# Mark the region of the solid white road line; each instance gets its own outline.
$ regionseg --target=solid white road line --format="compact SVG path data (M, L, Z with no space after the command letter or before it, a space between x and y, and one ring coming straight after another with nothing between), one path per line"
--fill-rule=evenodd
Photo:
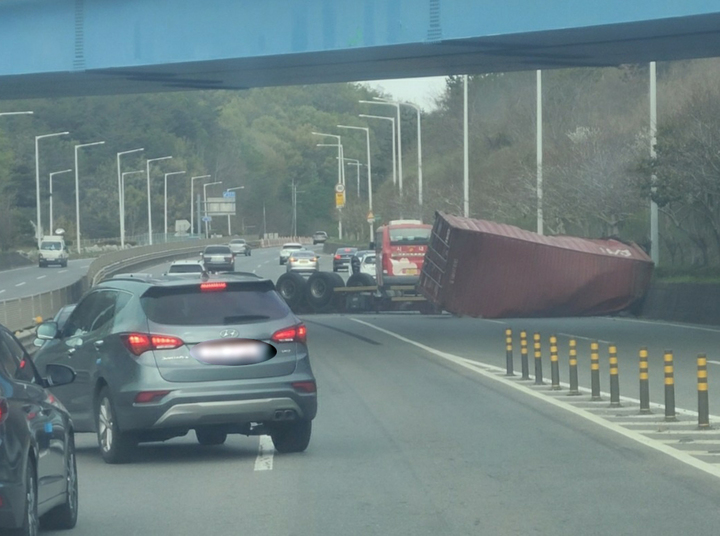
M720 361L708 360L707 362L712 364L719 365L720 365Z
M627 322L631 322L647 324L659 326L667 326L709 332L720 333L720 329L707 327L702 327L693 325L677 323L657 321L641 320L637 319L623 318L615 318L614 320Z
M497 374L469 364L462 358L449 353L438 350L362 320L355 318L349 319L404 342L483 376L488 379L498 382L559 408L563 409L575 415L645 446L667 455L683 463L713 476L720 478L720 467L696 458L655 439L650 438L638 431L625 428L583 409L575 407L554 397L548 397L542 392L534 390L522 384ZM701 431L692 432L684 431L664 431L656 434L668 435L696 433L704 433Z
M22 282L17 284L16 283L15 287L19 287L25 285L26 283L27 282Z
M613 344L609 341L608 341L597 339L590 338L571 334L563 333L558 333L559 336L563 336L564 337L577 339L590 341L591 342L595 341L602 344Z
M259 445L258 454L255 462L254 469L256 471L264 471L273 469L274 446L271 437L267 435L261 435L259 438Z
M45 275L41 275L43 276L39 276L35 279L39 280L48 277Z

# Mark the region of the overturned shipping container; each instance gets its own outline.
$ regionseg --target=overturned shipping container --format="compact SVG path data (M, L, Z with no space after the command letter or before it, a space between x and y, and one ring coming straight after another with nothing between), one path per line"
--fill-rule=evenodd
M443 309L456 314L488 318L580 316L604 315L631 308L642 300L648 288L654 266L647 254L635 244L612 240L597 240L563 236L543 236L508 225L437 213L420 279L419 289L426 298Z

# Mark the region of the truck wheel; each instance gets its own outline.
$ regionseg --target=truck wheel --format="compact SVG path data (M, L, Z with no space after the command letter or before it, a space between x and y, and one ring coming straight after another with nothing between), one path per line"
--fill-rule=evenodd
M346 286L349 287L355 287L376 286L375 280L371 275L364 273L358 273L350 276L347 281Z
M314 311L318 312L331 310L338 301L336 294L333 290L337 287L344 287L344 282L341 276L335 273L321 272L315 272L309 278L307 282L307 300Z
M307 283L301 275L292 272L288 272L280 276L277 281L276 286L278 291L290 308L294 311L303 305L305 301Z

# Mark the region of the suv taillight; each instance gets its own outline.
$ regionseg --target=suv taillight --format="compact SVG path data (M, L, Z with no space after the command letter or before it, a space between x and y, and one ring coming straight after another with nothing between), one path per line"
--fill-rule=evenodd
M0 398L0 424L1 424L6 420L9 413L9 407L6 399L4 398Z
M335 260L340 260L341 258L342 257L338 254L337 254L334 256Z
M306 343L307 339L307 328L303 323L298 325L283 329L276 332L272 335L271 340L278 343L293 342Z
M131 333L122 336L122 340L130 352L138 356L150 350L162 350L178 348L184 344L182 340L173 336L144 334L142 333Z

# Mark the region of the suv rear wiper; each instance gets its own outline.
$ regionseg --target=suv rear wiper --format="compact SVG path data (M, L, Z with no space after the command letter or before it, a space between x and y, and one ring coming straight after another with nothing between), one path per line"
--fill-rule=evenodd
M228 316L223 318L224 325L234 324L238 323L258 321L269 320L270 316L260 315L238 315L234 316Z

